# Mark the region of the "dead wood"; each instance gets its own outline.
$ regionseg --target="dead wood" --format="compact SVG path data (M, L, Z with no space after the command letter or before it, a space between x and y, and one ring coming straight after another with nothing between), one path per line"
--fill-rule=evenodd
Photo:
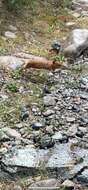
M30 68L43 69L54 70L58 68L62 68L66 67L66 63L57 61L49 60L47 58L33 55L24 53L18 53L14 55L20 58L24 59L24 64L23 68L25 69Z

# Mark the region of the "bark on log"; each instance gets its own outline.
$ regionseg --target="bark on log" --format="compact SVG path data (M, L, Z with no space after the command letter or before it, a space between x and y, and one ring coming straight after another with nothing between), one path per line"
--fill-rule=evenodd
M18 53L14 55L25 60L23 61L25 62L23 67L24 69L29 68L43 69L54 70L58 68L66 68L67 67L66 63L62 62L49 60L46 58L38 56L36 56L29 54L22 53Z

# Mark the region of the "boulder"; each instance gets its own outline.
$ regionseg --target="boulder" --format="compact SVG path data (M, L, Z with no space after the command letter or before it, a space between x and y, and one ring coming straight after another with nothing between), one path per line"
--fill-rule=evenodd
M72 31L70 36L68 40L67 46L64 50L64 54L66 57L75 58L79 57L88 47L88 30L86 29L76 29Z
M3 68L7 70L15 70L21 68L22 68L23 64L24 66L24 61L20 58L18 58L14 56L0 56L0 68Z

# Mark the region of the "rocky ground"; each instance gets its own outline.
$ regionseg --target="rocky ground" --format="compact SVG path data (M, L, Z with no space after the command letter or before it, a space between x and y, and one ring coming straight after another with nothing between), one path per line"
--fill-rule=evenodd
M49 71L36 71L32 69L25 71L18 70L6 72L6 69L0 70L0 190L26 190L38 188L36 189L45 189L74 190L88 190L88 57L84 50L88 40L88 29L85 36L83 29L83 34L77 42L77 34L76 38L76 44L73 38L72 50L68 52L71 64L68 60L68 68L64 70L57 70L53 72ZM88 1L82 4L81 0L73 2L72 9L68 10L70 17L70 21L68 20L64 22L65 31L61 28L62 37L61 39L63 46L67 45L64 42L69 31L74 29L81 28L87 29L87 24L86 24L88 13L87 9L88 5ZM43 40L46 38L47 44L38 46L42 38L40 31L36 38L36 33L32 33L33 39L33 46L29 48L28 44L23 45L23 49L28 51L27 48L31 49L31 53L38 51L39 48L42 49L40 55L47 54L45 48L55 36L59 38L60 35L55 35L59 32L56 23L55 28L51 28L51 24L47 35ZM1 54L6 54L16 51L21 50L21 43L15 42L14 40L18 34L15 26L10 25L9 30L4 33L5 36L1 40L5 40L4 47L5 52L1 52ZM69 46L65 49L65 53L69 50ZM11 47L11 43L15 45L9 50ZM60 15L60 19L65 18ZM48 38L51 34L51 39ZM27 36L27 43L29 36ZM74 54L75 50L77 54Z

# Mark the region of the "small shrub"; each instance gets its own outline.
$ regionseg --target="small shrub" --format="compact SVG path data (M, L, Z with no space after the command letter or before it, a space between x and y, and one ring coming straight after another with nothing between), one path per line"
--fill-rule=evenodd
M31 6L35 0L4 0L4 2L9 10L20 10L22 7L29 6L27 5Z
M16 91L17 93L18 89L15 83L10 83L8 84L7 84L6 88L10 91L15 93Z

